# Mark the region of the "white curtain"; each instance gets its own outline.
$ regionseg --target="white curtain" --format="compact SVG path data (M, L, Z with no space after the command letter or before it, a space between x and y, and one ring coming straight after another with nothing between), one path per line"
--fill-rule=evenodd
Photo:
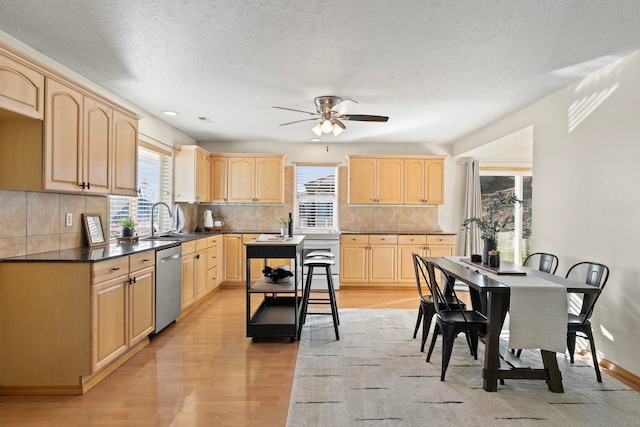
M481 192L479 172L479 162L475 160L467 162L467 174L465 202L465 214L464 218L481 217L482 213L481 198ZM469 256L472 254L482 254L482 243L481 234L476 225L472 224L470 228L464 232L464 256Z

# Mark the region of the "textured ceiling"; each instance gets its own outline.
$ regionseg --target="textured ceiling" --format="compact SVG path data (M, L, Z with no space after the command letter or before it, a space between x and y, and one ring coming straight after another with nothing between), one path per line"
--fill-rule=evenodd
M313 97L331 94L360 102L350 113L390 116L388 123L346 122L347 130L337 137L323 137L331 142L449 143L552 93L619 58L640 49L640 0L445 1L419 0L394 2L385 0L313 1L256 0L1 0L0 5L0 30L5 32L200 141L298 142L311 140L313 121L279 127L282 123L309 118L302 113L273 109L274 105L315 112ZM180 112L175 118L162 115L164 109ZM200 115L211 119L211 124L198 121Z

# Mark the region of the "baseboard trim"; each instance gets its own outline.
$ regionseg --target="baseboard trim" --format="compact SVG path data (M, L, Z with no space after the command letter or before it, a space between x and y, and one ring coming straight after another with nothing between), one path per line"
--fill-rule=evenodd
M599 365L603 368L620 377L624 379L635 386L633 389L640 390L640 377L609 361L605 359L599 360Z
M82 386L78 385L72 386L0 386L0 395L78 395L83 394L82 390Z
M340 289L357 290L416 290L415 283L413 286L403 285L363 285L347 284L341 281L340 284Z

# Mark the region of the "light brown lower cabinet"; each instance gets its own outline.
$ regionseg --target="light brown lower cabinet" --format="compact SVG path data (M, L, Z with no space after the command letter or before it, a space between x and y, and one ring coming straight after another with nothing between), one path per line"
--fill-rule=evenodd
M92 314L91 361L92 369L91 373L95 373L121 356L134 346L146 338L154 329L155 250L96 263L92 267Z
M183 311L200 299L207 293L207 238L200 239L182 243L182 302L181 307Z
M408 285L415 283L415 273L413 265L412 253L416 252L422 256L452 256L454 251L454 235L390 235L342 234L340 240L340 282L346 284L371 284L375 285L394 284Z

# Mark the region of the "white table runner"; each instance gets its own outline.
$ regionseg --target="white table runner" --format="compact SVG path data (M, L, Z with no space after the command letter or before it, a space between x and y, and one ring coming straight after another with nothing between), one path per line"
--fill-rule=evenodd
M540 277L531 275L522 276L498 275L482 270L478 272L510 287L509 332L509 348L516 349L540 349L563 353L565 352L567 332L567 293L565 287ZM450 260L475 271L472 266L462 261L457 257L445 257Z

